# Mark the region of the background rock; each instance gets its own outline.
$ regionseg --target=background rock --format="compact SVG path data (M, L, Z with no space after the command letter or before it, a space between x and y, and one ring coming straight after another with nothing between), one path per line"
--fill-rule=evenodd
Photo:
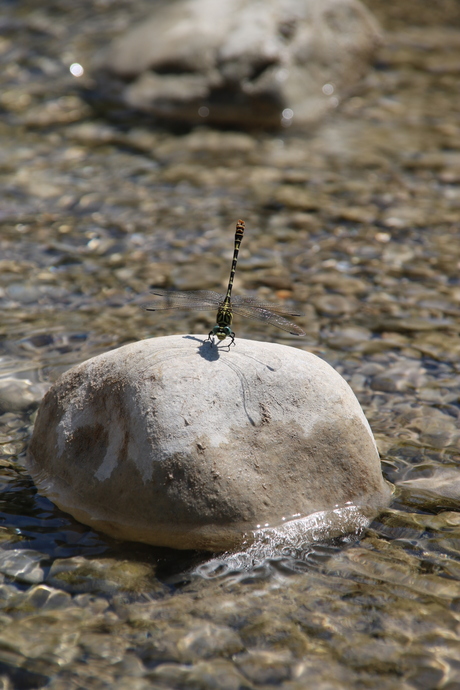
M13 377L0 378L0 412L15 411L23 411L38 406L38 405L46 390L46 386L38 383L34 383L28 379L21 379Z
M337 106L341 95L367 72L369 63L381 41L377 24L368 10L357 0L267 0L262 3L251 0L228 0L224 3L207 0L182 0L159 7L150 18L115 41L97 61L98 67L130 83L122 91L122 99L130 106L163 119L226 125L279 127L315 121L328 110Z
M390 490L382 477L379 458L370 428L350 387L332 367L310 353L281 345L240 339L230 352L203 342L200 336L172 336L141 341L96 357L66 372L45 396L39 411L30 448L30 471L42 492L81 521L117 537L180 548L224 549L241 542L253 529L276 526L291 519L352 504L371 514L387 503Z

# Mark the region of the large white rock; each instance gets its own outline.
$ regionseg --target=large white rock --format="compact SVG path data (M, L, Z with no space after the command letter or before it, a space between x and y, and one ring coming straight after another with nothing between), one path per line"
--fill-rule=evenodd
M323 360L307 352L283 345L239 339L231 349L204 342L204 336L164 336L134 343L96 357L67 371L45 395L38 413L29 454L29 469L40 491L79 520L116 537L178 548L226 549L239 544L262 526L276 527L286 520L356 505L362 515L371 516L388 503L390 488L383 478L373 435L355 396L343 378Z
M338 104L338 100L367 72L382 39L376 21L360 0L178 0L157 5L150 17L115 40L97 61L104 72L100 81L101 92L111 84L108 73L120 78L121 97L129 106L167 120L180 120L193 123L278 127L282 125L311 123Z

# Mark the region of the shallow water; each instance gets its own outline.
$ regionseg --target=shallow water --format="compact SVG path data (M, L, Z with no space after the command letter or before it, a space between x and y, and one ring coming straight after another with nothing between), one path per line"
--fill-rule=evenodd
M0 217L0 426L1 536L0 567L0 674L5 688L286 688L460 688L460 481L458 471L460 456L460 119L459 24L453 3L438 3L445 13L425 20L418 5L410 27L390 3L387 16L388 42L367 81L314 131L270 134L199 130L175 135L126 120L103 119L80 90L87 76L75 80L67 69L72 62L86 63L94 50L150 8L152 3L69 3L57 0L45 8L34 2L2 3L0 102L5 115L0 126L0 172L3 195ZM139 308L150 286L218 290L226 283L235 220L241 216L247 224L235 289L268 300L294 300L301 304L306 316L297 320L308 334L299 340L256 322L235 321L236 336L273 340L312 350L332 363L352 385L374 430L387 479L397 485L393 505L360 534L330 544L305 544L248 561L247 554L210 557L115 542L79 524L39 496L22 465L37 404L50 382L71 365L108 349L141 338L172 333L210 331L214 314L156 316Z

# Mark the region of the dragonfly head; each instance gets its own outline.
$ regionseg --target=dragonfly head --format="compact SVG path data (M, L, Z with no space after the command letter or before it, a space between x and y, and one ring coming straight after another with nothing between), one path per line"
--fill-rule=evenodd
M212 330L212 334L216 336L220 342L221 341L225 339L225 338L234 336L233 332L229 326L223 326L215 325Z

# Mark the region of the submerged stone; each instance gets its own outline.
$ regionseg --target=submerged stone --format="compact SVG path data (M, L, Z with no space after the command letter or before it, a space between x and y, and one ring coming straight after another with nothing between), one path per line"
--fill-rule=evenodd
M152 16L117 39L96 60L100 94L118 92L125 105L165 120L212 125L279 127L316 122L329 111L334 109L350 88L365 75L381 41L380 30L372 14L357 0L267 0L263 4L253 0L228 0L224 3L207 0L180 0L154 8ZM111 82L117 77L118 88Z
M29 453L29 469L40 491L77 519L116 537L170 547L221 550L253 540L258 529L276 527L319 511L336 515L337 509L356 506L361 520L330 521L334 533L351 529L351 523L362 525L362 515L371 516L388 503L390 490L382 475L378 453L369 425L349 385L331 366L311 353L278 344L237 339L235 347L213 346L202 337L189 335L155 338L137 342L98 356L67 371L46 394L39 409Z

